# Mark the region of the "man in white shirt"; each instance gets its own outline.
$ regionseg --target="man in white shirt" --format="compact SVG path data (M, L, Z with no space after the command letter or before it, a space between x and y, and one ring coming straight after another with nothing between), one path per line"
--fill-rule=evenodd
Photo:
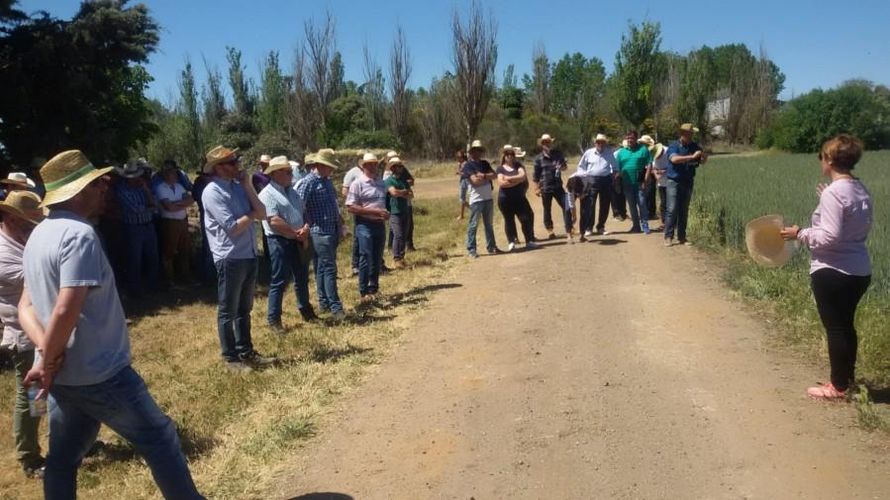
M597 134L594 140L594 147L585 151L580 160L575 175L582 177L584 184L584 197L581 204L581 212L580 231L582 232L581 241L593 236L594 204L596 199L599 198L599 216L597 220L596 229L597 234L609 234L605 229L605 225L610 207L613 183L617 177L619 172L612 149L608 145L608 138L603 134Z
M194 202L191 196L178 181L178 171L175 164L165 163L161 173L164 181L156 187L155 197L160 206L160 234L161 258L163 265L163 271L166 283L172 286L177 280L182 284L190 284L191 237L188 229L187 210Z

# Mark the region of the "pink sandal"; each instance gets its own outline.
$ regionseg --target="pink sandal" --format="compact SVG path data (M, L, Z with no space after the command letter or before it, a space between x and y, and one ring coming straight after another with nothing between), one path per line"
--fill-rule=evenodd
M807 393L808 396L814 399L831 401L832 400L838 400L846 397L845 391L838 390L831 382L808 388Z

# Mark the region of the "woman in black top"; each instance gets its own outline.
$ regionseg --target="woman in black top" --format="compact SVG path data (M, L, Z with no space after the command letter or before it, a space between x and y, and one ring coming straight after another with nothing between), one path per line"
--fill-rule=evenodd
M534 216L530 205L526 197L529 183L526 172L522 164L515 159L515 152L511 145L506 145L502 150L501 165L496 169L499 189L498 198L498 207L505 219L505 230L508 242L508 251L515 250L518 240L515 218L519 218L527 249L535 248L533 227L534 223Z

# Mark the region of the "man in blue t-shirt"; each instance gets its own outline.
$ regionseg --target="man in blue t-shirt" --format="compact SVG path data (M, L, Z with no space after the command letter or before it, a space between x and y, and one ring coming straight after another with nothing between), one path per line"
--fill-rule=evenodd
M671 144L666 153L668 161L666 194L667 198L666 217L664 237L664 246L672 246L673 238L676 229L678 243L689 245L686 234L688 218L688 212L692 194L696 168L707 161L707 156L698 144L692 141L693 133L700 131L690 123L685 123L679 127L679 140Z

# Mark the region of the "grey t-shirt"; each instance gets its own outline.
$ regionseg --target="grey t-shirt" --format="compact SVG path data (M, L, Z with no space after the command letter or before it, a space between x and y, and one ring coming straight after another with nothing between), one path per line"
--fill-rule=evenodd
M345 175L343 181L343 186L347 188L357 179L362 175L362 169L357 166L353 166Z
M68 343L60 371L55 378L56 384L77 386L97 384L106 380L131 363L129 337L124 314L115 285L114 276L95 230L86 220L70 211L53 210L49 216L35 228L25 247L23 259L25 272L25 286L28 290L39 321L46 328L62 287L89 287L80 317Z

